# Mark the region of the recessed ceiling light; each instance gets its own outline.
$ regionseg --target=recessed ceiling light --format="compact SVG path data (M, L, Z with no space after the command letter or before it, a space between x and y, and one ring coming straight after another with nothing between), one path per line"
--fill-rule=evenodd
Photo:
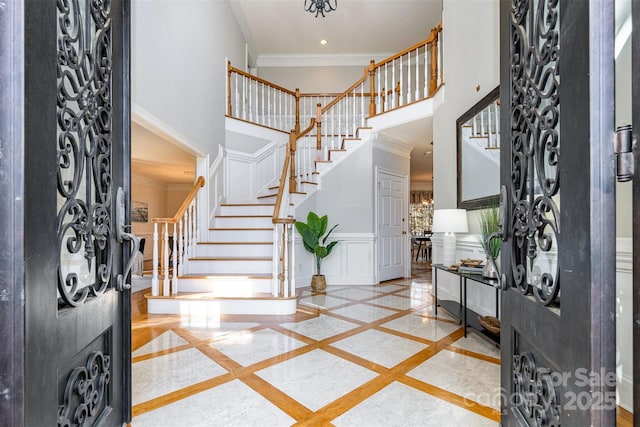
M320 44L325 45L327 44L327 40L323 39L320 41Z

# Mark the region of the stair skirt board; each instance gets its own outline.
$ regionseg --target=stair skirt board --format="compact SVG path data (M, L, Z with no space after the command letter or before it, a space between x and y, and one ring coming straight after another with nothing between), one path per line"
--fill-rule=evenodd
M230 297L226 298L218 297L208 293L181 293L173 297L154 297L149 294L145 295L149 314L178 314L189 317L196 322L202 322L204 326L210 322L220 321L218 315L229 314L258 315L288 315L295 314L297 305L297 296L285 298L274 298L269 294L257 295L245 298L239 297Z
M217 296L224 297L244 296L271 292L272 286L272 274L212 274L210 275L194 275L182 276L178 278L178 285L180 292L204 292L213 293Z

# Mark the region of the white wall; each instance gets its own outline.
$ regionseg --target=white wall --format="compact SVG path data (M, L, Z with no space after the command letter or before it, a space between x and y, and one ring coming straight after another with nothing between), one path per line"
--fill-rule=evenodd
M225 135L224 119L226 108L226 58L230 58L235 64L244 64L245 52L245 43L228 2L213 0L132 0L132 103L140 107L170 128L185 136L189 143L214 158L218 148Z
M456 140L456 119L492 90L499 84L499 2L495 0L443 0L443 40L444 102L435 112L433 121L434 191L435 208L455 208L457 203ZM476 86L480 86L480 90L476 91Z

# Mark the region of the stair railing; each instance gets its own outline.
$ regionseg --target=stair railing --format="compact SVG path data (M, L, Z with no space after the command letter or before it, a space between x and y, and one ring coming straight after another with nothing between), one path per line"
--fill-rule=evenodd
M178 278L187 272L185 268L188 258L195 255L197 240L199 234L198 215L207 215L206 210L201 212L201 208L197 206L197 195L199 191L205 184L205 178L200 176L173 217L169 218L153 218L152 222L154 226L153 237L153 245L152 296L169 296L178 294ZM162 288L160 288L160 279L159 270L163 271L162 278ZM173 237L170 249L170 236ZM163 240L159 240L160 235L160 231Z
M227 116L282 131L287 132L291 129L300 130L299 118L300 114L300 93L299 89L292 91L245 72L232 66L230 61L227 61Z
M469 124L471 127L471 138L486 138L486 149L500 149L500 126L499 122L500 112L498 101L494 101L470 120Z
M428 38L378 63L371 62L369 69L370 81L370 93L369 118L431 97L443 83L441 38L442 24L437 27L433 28Z

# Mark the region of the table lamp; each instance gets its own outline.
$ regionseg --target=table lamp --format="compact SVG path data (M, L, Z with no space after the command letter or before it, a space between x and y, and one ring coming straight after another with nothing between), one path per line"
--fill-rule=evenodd
M444 233L443 244L443 256L442 263L448 267L454 264L456 259L456 237L455 233L467 233L468 229L467 214L465 209L435 209L433 218L432 229L432 233Z

